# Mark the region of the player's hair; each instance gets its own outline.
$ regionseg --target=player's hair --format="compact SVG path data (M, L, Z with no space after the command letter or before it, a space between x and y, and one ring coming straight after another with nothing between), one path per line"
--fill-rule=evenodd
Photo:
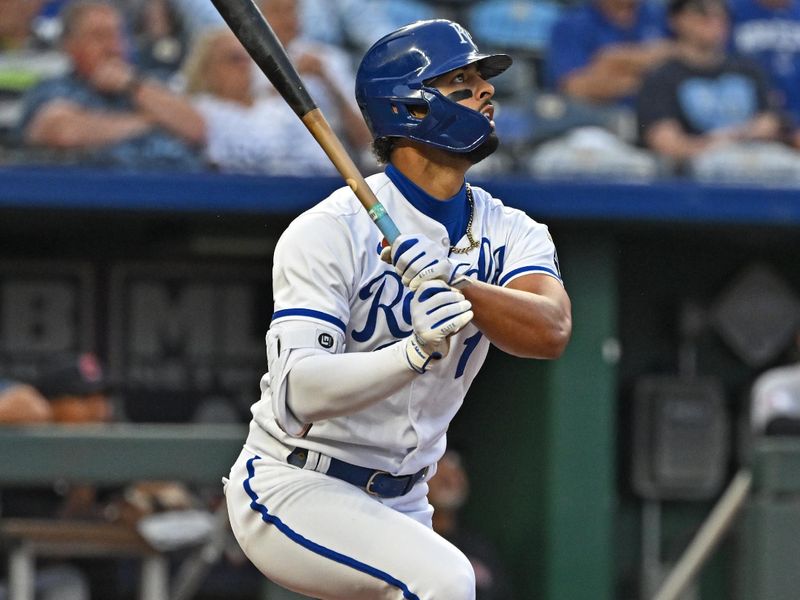
M395 138L389 137L378 137L372 141L372 151L377 160L380 165L385 165L390 162L391 154L395 147L396 143Z
M189 94L195 94L209 91L209 84L207 75L208 67L215 45L220 40L232 34L228 28L214 28L203 32L196 37L186 58L182 71L184 82L184 91Z

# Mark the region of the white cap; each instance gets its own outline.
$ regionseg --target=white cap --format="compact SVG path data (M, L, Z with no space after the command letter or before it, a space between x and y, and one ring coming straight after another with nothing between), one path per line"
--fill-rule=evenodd
M753 431L760 434L765 431L770 422L778 418L786 418L800 421L800 364L790 366L771 369L762 374L754 384L752 392L751 423Z

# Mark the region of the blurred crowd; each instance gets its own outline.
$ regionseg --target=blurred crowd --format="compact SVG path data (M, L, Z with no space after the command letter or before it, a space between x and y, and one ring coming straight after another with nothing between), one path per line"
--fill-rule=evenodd
M385 32L418 19L447 17L466 25L481 49L509 52L516 65L495 80L496 121L502 149L475 169L482 174L520 173L538 177L613 176L634 181L676 175L708 180L800 183L800 2L792 0L257 0L258 5L292 58L311 95L366 173L380 169L370 151L371 139L354 99L355 66L368 46ZM70 164L130 170L211 171L276 175L335 175L327 158L223 22L209 0L0 0L0 164Z

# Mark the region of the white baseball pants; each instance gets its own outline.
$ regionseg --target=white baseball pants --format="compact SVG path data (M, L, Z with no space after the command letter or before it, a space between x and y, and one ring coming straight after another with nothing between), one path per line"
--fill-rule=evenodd
M431 509L426 498L427 484L421 481L405 496L391 500L381 500L350 484L322 473L298 468L263 452L256 454L245 447L232 469L226 488L226 499L233 532L246 555L265 576L288 589L323 600L475 600L474 572L467 558L454 546L430 528Z

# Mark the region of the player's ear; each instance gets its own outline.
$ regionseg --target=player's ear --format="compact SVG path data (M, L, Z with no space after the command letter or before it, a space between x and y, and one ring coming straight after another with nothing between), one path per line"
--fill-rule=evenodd
M404 104L403 107L408 114L414 118L419 119L423 119L428 113L428 106L425 104ZM403 108L396 104L392 104L391 109L394 114L399 114Z

